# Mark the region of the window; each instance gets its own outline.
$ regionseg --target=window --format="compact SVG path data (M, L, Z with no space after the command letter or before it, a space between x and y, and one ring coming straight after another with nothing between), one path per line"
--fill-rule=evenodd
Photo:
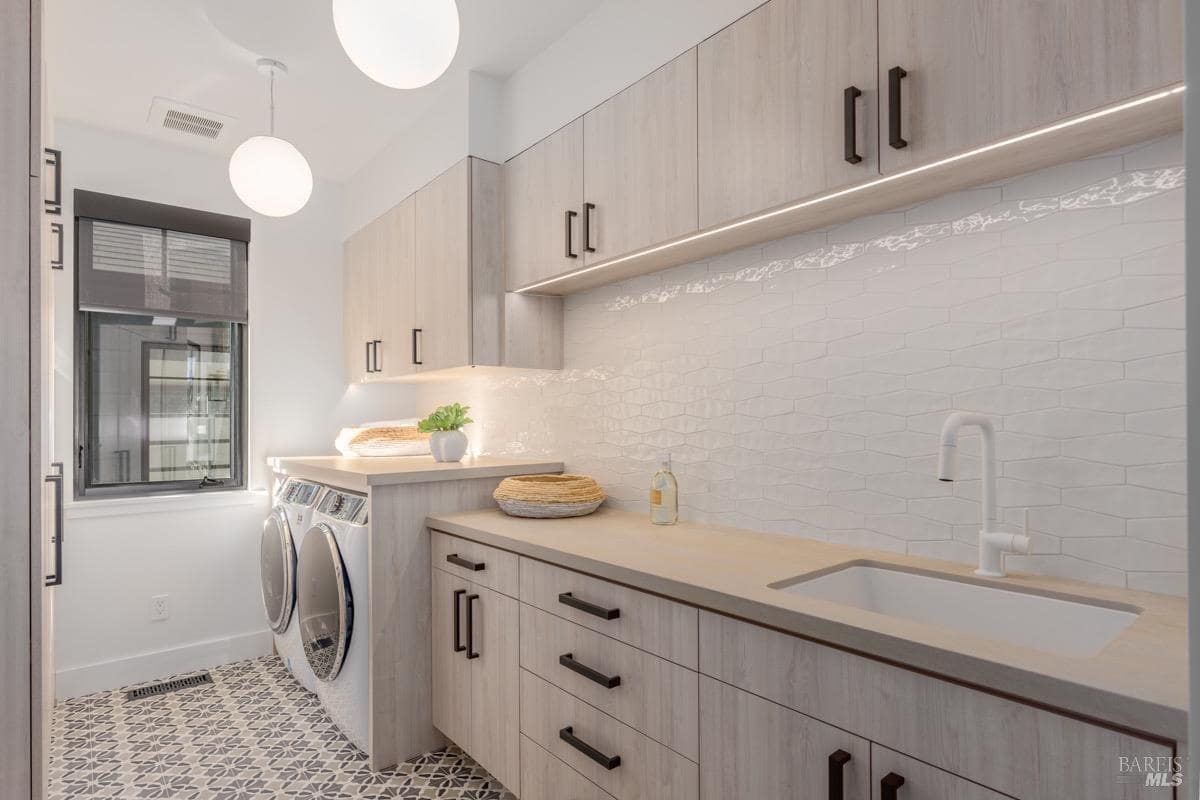
M77 267L76 366L76 496L89 497L238 488L244 486L246 275L249 223L245 220L81 191L76 192Z

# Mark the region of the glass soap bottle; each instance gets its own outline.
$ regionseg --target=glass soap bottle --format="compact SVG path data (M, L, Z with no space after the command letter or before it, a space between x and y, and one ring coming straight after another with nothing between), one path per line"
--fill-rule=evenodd
M671 461L669 453L665 453L660 456L660 468L651 479L650 498L650 514L652 523L659 525L674 525L678 519L678 485L677 480L671 470Z

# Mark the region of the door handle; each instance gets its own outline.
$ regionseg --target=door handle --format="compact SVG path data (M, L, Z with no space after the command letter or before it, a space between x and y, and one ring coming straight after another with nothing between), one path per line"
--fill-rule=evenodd
M372 347L372 342L368 340L365 343L365 373L371 373L372 369L371 365L372 361L372 357L371 353Z
M457 553L453 553L446 556L447 562L471 571L481 571L485 569L485 562L473 562L461 557Z
M829 788L828 795L829 800L844 800L844 767L852 758L851 754L846 751L839 749L828 756L828 767L829 775L828 784Z
M592 211L596 208L595 204L586 201L583 205L583 218L582 222L583 228L582 232L583 250L587 252L596 252L596 248L591 243L591 229Z
M418 357L418 341L420 336L423 336L423 330L420 328L412 328L412 363L415 365L422 365L423 361Z
M62 568L64 523L63 522L63 485L64 477L61 462L54 462L51 466L57 469L56 473L44 476L44 482L54 484L54 516L55 514L53 539L54 545L54 569L53 573L45 577L45 586L57 586L62 584L63 580Z
M573 653L566 653L559 656L560 665L608 689L616 688L621 685L621 678L617 676L608 676L574 659Z
M894 772L890 772L881 779L880 784L881 800L898 800L898 794L899 790L905 783L904 777Z
M50 224L50 229L57 241L57 256L50 261L49 265L52 270L64 270L64 227L62 223L55 222Z
M608 770L614 769L622 764L620 756L609 756L574 735L572 726L567 726L559 730L559 737L568 744Z
M460 599L466 593L466 589L458 589L453 592L454 644L454 652L462 652L468 648L460 643L461 636L460 625Z
M862 91L855 86L849 86L844 91L844 160L852 164L860 163L862 158L857 152L856 110L858 97L862 95Z
M474 649L474 623L473 602L479 599L479 594L469 594L466 599L466 629L467 643L466 647L467 651L466 658L469 660L479 658L481 654Z
M565 592L559 594L558 598L560 603L605 620L611 620L619 618L620 614L619 608L606 608L574 597L571 592Z
M58 216L62 215L62 174L61 169L62 151L57 149L44 148L45 164L54 169L53 195L49 198L44 199L44 209L47 214Z
M377 339L372 341L373 346L372 355L373 368L372 371L376 373L382 372L382 369L380 365L380 345L382 344L382 340Z
M573 251L572 236L572 219L577 216L577 212L568 209L565 213L565 257L570 258L576 258L579 256Z
M901 119L902 102L901 97L901 80L907 76L907 72L900 66L890 68L888 75L889 93L889 143L892 148L899 149L907 147L908 143L902 136Z

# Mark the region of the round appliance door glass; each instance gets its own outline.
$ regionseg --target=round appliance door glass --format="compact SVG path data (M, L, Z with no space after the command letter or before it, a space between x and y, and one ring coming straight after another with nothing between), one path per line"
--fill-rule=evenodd
M296 555L292 536L286 513L282 507L277 506L264 522L260 542L260 573L263 604L269 626L278 634L286 630L291 618L295 600L295 583Z
M299 615L300 635L306 658L318 679L332 682L340 670L348 647L353 625L353 601L347 576L332 528L321 522L308 530L301 545L297 573L297 610Z

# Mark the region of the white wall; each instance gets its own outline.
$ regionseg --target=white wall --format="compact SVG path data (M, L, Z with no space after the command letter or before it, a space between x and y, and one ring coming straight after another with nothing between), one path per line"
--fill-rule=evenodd
M224 156L59 120L56 139L64 154L65 220L72 220L71 191L80 188L251 218L248 349L249 486L259 493L204 498L206 504L163 498L135 502L86 499L68 507L65 582L57 594L57 663L65 693L107 688L210 662L269 648L258 595L257 563L258 531L267 506L267 456L330 453L338 426L374 417L405 400L408 387L382 387L369 395L344 387L341 333L341 186L318 181L309 204L292 218L272 219L255 215L240 203L229 186ZM71 464L73 388L73 275L69 269L56 277L56 451L60 460ZM172 618L165 622L148 622L149 597L161 593L171 594Z

